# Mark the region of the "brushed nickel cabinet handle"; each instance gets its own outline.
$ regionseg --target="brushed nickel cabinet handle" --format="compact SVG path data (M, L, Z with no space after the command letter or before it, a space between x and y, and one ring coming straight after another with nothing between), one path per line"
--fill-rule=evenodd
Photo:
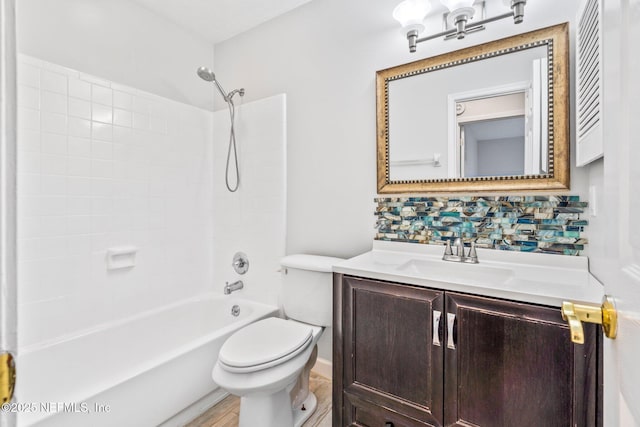
M440 337L440 326L441 314L443 314L439 311L435 310L433 312L433 340L432 338L433 345L440 346L441 346Z
M454 328L456 315L452 313L447 313L447 332L448 330L447 339L447 346L449 349L453 349L455 350L456 348L454 340Z

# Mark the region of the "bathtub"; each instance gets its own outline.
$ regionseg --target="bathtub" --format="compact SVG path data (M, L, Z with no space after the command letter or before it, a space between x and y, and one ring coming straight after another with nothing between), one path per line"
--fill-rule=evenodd
M211 379L211 372L221 346L229 335L239 328L257 320L278 314L278 308L224 295L208 294L182 301L46 343L21 349L18 356L18 375L17 394L18 426L136 426L179 425L226 395ZM231 314L233 305L240 306L240 314L236 317Z

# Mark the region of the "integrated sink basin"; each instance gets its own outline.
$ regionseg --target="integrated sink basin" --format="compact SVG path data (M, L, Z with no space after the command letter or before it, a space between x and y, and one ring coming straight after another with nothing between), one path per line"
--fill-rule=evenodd
M570 300L598 303L602 298L602 285L588 271L588 258L581 256L563 256L552 254L535 254L477 248L479 264L446 261L442 260L444 247L436 245L381 241L375 240L372 250L337 264L333 267L335 273L397 283L443 289L451 291L532 303L556 307L560 307L563 301Z
M505 284L515 275L512 269L489 266L481 264L474 264L458 262L453 262L441 260L411 259L406 262L398 266L397 270L403 274L412 275L416 275L421 277L439 281L482 285L487 284Z

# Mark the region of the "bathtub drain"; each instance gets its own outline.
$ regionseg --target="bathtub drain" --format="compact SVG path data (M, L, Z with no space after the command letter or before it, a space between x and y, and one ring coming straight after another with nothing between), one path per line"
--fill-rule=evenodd
M239 305L234 305L231 310L231 314L235 317L239 316L240 312L240 308Z

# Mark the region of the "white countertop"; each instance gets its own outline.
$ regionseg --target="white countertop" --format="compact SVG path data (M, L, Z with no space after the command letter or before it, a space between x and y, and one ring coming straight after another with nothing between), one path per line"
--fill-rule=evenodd
M372 250L334 265L333 271L337 273L473 294L558 307L566 300L577 302L600 303L604 292L602 284L588 272L588 258L582 257L477 249L479 264L469 264L442 260L444 246L384 241L374 241Z

